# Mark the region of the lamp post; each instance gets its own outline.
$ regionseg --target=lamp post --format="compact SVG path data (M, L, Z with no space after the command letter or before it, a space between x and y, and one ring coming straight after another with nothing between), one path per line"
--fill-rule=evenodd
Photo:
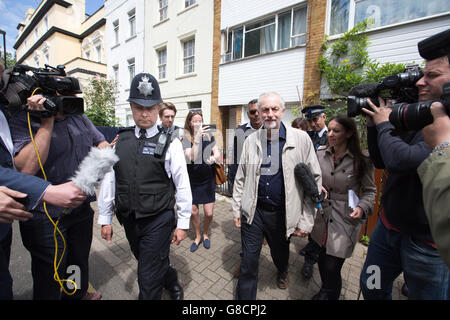
M0 34L4 35L3 36L3 40L4 54L4 69L7 69L7 65L6 50L6 32L0 29Z

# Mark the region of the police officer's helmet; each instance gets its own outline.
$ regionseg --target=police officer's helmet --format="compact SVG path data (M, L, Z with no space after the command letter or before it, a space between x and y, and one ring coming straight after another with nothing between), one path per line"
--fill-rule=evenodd
M157 81L151 74L147 73L140 73L134 77L131 83L130 92L129 97L127 101L132 102L144 107L150 107L159 104L163 102L160 91L159 85Z
M310 105L312 106L307 106L302 109L302 113L304 113L306 118L308 119L312 119L318 116L323 112L326 107L322 105Z

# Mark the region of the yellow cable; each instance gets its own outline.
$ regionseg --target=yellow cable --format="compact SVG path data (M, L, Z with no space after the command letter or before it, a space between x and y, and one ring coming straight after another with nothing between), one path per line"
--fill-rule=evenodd
M74 281L66 279L60 279L58 272L58 269L62 261L66 248L66 242L64 237L62 233L58 227L59 220L55 223L48 213L46 206L46 202L43 200L43 205L45 213L47 217L50 221L54 227L53 235L54 239L55 246L54 265L54 279L60 286L66 295L73 295L77 289L77 285ZM34 138L31 127L31 124L29 112L27 110L27 116L29 132L35 151L41 171L42 171L44 180L47 181L47 179L40 157ZM60 258L57 264L58 243L56 235L56 232L58 232L63 242L63 250ZM74 285L74 289L72 292L68 292L64 287L63 282L70 282ZM36 88L31 95L32 97L36 91L41 88Z

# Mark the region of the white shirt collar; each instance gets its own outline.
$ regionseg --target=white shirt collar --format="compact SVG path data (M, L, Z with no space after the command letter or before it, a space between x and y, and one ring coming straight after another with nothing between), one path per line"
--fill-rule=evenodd
M155 125L147 129L146 130L146 138L149 138L154 136L158 134L159 132L157 124L155 124ZM140 129L136 124L135 129L135 135L138 139L140 136Z
M255 128L251 125L251 122L248 122L246 126L248 128L250 128L254 130L259 130Z
M320 131L318 132L318 136L321 137L327 132L327 128L325 127Z

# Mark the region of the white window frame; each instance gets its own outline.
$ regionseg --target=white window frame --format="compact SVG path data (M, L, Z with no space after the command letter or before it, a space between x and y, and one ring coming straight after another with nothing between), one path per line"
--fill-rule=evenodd
M159 21L163 21L167 19L168 17L168 0L159 0L158 2L159 8L158 13L159 11Z
M229 35L225 34L225 37L228 37L228 41L231 42L230 51L226 52L222 55L222 63L225 62L243 59L243 58L247 58L246 55L245 48L246 34L249 32L265 28L271 25L275 24L274 45L274 50L269 52L274 52L294 47L293 43L293 39L306 35L308 31L307 21L308 11L308 6L305 4L301 4L303 5L293 7L289 9L264 18L245 23L244 25L237 26L228 31ZM280 49L279 47L278 40L279 16L287 13L290 12L291 16L289 47ZM300 9L306 9L306 18L305 22L306 28L306 32L299 34L293 34L294 19L294 12ZM234 56L234 48L235 32L239 31L242 30L242 41L241 56L236 58ZM252 28L251 30L247 30L248 26L270 20L271 18L275 21L256 28ZM264 54L260 52L259 54L252 55L247 57L252 57ZM295 46L303 46L306 44L304 43Z
M43 18L44 22L44 27L46 33L49 29L48 22L48 17L47 15Z
M119 65L117 64L112 67L113 75L113 77L114 81L118 82L119 80Z
M167 47L162 47L157 50L158 64L158 76L159 80L166 79L167 77ZM162 60L162 55L161 57L162 52L165 52L164 61L160 61Z
M36 65L36 67L40 67L40 63L38 54L35 54L33 58Z
M119 44L120 40L119 29L120 31L119 26L120 28L119 24L119 20L117 20L113 22L113 28L115 45Z
M195 36L194 38L185 39L182 41L182 45L183 55L182 53L183 59L183 74L190 74L195 72ZM193 44L191 48L187 47L191 42ZM191 49L192 49L192 53L191 55L189 51Z
M134 8L128 12L129 31L129 37L132 37L136 35L136 9Z
M48 47L44 47L42 51L43 53L44 61L44 65L46 64L50 64L49 61L49 52Z
M135 58L131 58L127 60L128 66L129 77L130 79L129 83L131 84L132 81L135 75L136 75L135 70Z
M184 0L184 8L188 8L195 4L196 2L196 0Z
M445 15L449 15L450 11L444 12L416 18L399 21L394 23L377 26L374 26L373 29L381 29L404 24L416 21L426 20L438 16ZM358 2L362 2L366 0L349 0L348 17L348 23L347 30L344 30L344 32L351 30L355 26L356 14L356 6ZM332 34L330 33L331 25L331 16L332 0L327 0L327 6L326 33L332 38L337 38L344 33L338 33ZM445 4L447 0L441 0Z
M97 62L101 62L102 56L102 43L100 42L96 42L98 43L94 44L95 51L96 55L96 60Z

